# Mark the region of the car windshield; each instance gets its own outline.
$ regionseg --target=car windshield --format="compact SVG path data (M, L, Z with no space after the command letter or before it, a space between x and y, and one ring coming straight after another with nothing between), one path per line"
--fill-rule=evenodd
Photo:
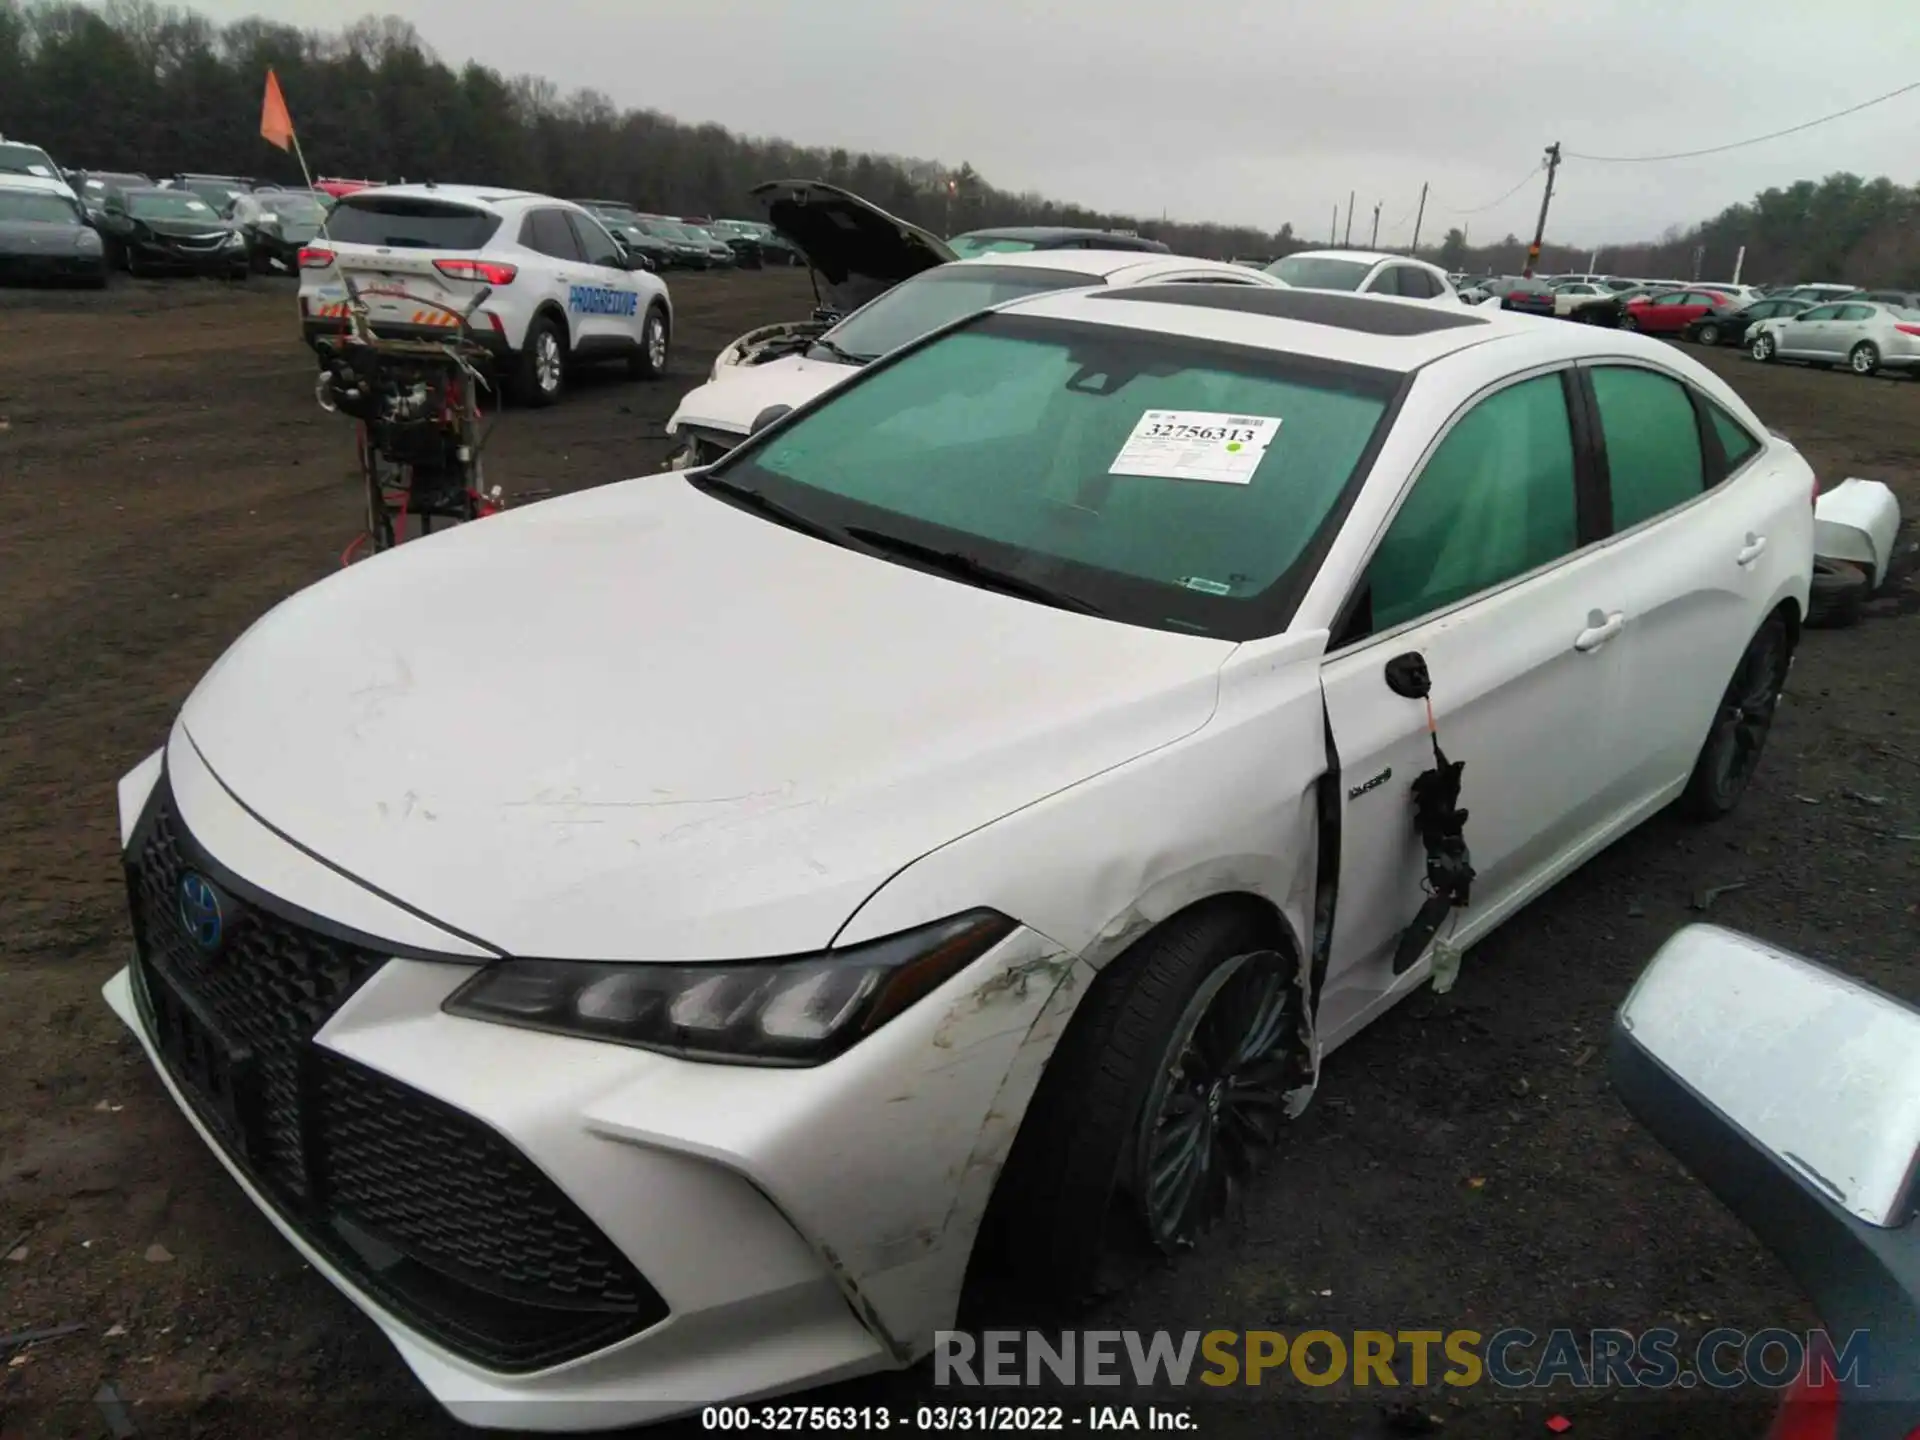
M274 218L299 224L319 224L325 221L328 211L324 204L311 195L290 192L261 194L254 197L259 203L259 212L263 218Z
M135 191L127 196L127 209L132 216L144 219L172 219L214 222L217 218L213 209L205 199L189 191L181 190Z
M1288 256L1267 267L1267 272L1296 288L1355 291L1372 269L1371 262L1331 257Z
M691 242L692 237L686 234L681 227L671 222L648 217L641 219L637 222L645 232L659 238L680 241L684 243Z
M181 183L180 188L198 195L216 208L224 209L236 197L247 192L242 187L216 182L188 181Z
M1039 248L1034 240L976 234L954 237L948 240L948 246L959 258L964 259L991 253L1016 253L1033 251Z
M1040 591L1132 624L1241 640L1280 629L1290 616L1295 583L1313 565L1314 546L1384 426L1399 374L1141 331L994 312L875 368L813 409L733 453L708 474L825 526L864 529L864 542L956 554Z
M59 169L45 152L33 146L16 143L0 143L0 173L24 174L49 179L59 179Z
M367 192L341 199L328 219L329 234L336 242L398 248L428 248L448 250L476 250L485 245L499 227L499 217L487 212L438 200Z
M892 288L822 336L821 357L867 362L966 315L1029 294L1103 284L1099 275L1062 269L980 265L950 265L927 271Z
M0 222L37 222L72 225L85 223L74 204L61 195L36 191L14 190L0 187Z
M687 235L691 239L698 243L709 246L723 242L718 241L717 237L703 227L690 224L683 224L681 228Z

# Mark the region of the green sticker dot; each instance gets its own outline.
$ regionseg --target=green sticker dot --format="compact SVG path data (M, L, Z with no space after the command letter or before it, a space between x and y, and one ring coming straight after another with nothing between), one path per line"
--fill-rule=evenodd
M1239 442L1229 442L1225 448L1230 452L1238 452L1242 447Z

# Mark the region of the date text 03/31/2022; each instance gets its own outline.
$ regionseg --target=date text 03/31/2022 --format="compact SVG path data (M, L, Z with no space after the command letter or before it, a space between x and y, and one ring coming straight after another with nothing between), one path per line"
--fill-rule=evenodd
M705 1407L700 1416L705 1431L761 1434L771 1432L805 1433L898 1431L911 1434L1134 1431L1193 1432L1197 1429L1193 1413L1184 1407L1113 1405L1081 1406L1035 1405L806 1406L778 1405Z

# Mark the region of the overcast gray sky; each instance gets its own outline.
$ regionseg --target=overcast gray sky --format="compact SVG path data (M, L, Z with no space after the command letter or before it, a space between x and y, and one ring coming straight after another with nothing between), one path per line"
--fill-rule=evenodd
M409 18L441 56L605 91L616 103L798 142L970 162L994 184L1129 213L1279 226L1321 238L1356 190L1355 242L1366 240L1379 201L1381 242L1406 243L1423 180L1432 182L1423 235L1465 222L1473 239L1530 233L1541 194L1538 174L1504 203L1480 210L1523 179L1553 139L1571 152L1632 156L1716 145L1796 124L1920 79L1920 0L1247 0L554 0L391 0L364 8ZM1774 185L1842 170L1920 182L1920 90L1795 136L1708 158L1653 164L1565 163L1558 183L1548 238L1589 245L1653 237ZM339 0L198 0L219 21L255 13L312 28L336 28L357 10Z

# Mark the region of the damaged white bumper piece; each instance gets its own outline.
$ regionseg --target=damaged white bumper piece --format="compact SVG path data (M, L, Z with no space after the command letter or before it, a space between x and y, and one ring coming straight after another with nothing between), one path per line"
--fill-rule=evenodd
M1867 572L1873 589L1879 590L1888 576L1901 519L1898 502L1889 486L1878 481L1850 477L1818 497L1815 508L1815 548L1817 557L1855 564Z

